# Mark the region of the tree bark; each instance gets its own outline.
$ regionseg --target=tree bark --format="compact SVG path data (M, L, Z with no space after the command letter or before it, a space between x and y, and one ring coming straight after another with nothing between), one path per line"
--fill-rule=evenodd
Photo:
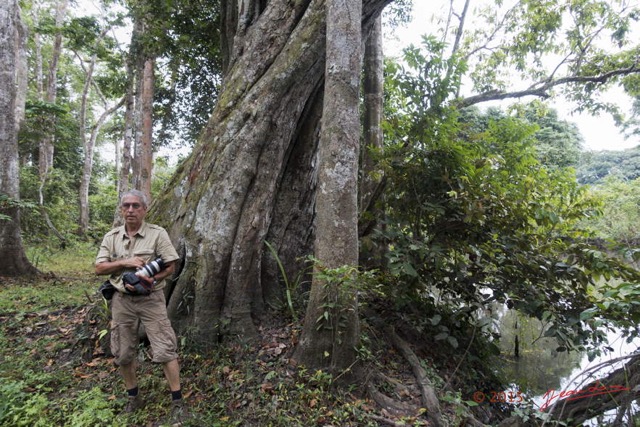
M153 117L153 101L155 80L154 75L154 66L155 62L153 58L146 58L142 64L141 70L138 70L139 74L139 89L136 101L138 120L136 120L137 129L134 149L133 176L133 187L145 193L150 201L151 197L151 183L153 150L152 149Z
M360 137L359 96L361 60L361 28L362 0L327 0L327 22L324 105L318 159L318 190L316 196L316 226L315 253L316 265L302 333L294 358L299 362L311 368L328 368L337 373L349 368L355 360L355 349L358 343L359 327L357 300L356 276L336 277L331 273L327 276L319 273L326 269L336 269L343 266L358 268L358 166Z
M363 149L361 155L361 165L362 173L359 194L359 200L360 212L367 212L375 202L378 188L381 184L382 171L377 169L372 154L383 148L382 120L383 116L383 87L384 81L383 68L382 25L380 16L375 21L365 43L363 88L364 96L364 119L363 123L364 139Z
M18 135L19 126L24 114L24 93L19 93L19 90L24 90L26 77L24 64L26 60L25 51L26 30L21 21L17 0L8 0L0 4L0 256L3 261L0 265L0 275L9 276L34 275L39 272L28 260L25 253L20 232L20 212L14 202L19 201Z
M242 2L255 12L243 25L228 26L224 21L222 28L231 30L224 39L234 41L232 49L224 48L229 57L223 88L211 118L194 150L172 179L170 191L158 198L152 207L149 218L166 226L183 256L183 267L173 289L168 289L170 313L178 330L190 332L195 340L203 344L217 342L221 335L254 335L266 298L275 297L281 288L274 278L263 243L266 237L281 255L287 271L297 272L303 264L300 259L312 253L310 248L314 233L314 210L317 167L315 160L319 131L318 125L325 59L325 2L321 0L293 2L275 0L268 2ZM368 0L363 3L362 23L365 32L390 0ZM244 31L236 36L237 27Z
M59 0L56 8L55 21L56 30L48 72L43 95L47 103L51 104L55 104L57 97L57 76L59 61L62 51L62 35L61 28L65 19L68 0ZM53 143L54 139L53 135L48 135L43 137L39 144L39 156L38 160L40 184L39 187L39 204L44 207L44 188L52 167L53 167L54 147Z

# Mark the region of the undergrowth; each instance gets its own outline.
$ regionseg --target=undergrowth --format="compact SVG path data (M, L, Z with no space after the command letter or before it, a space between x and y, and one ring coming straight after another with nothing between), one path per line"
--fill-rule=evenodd
M358 364L362 380L357 387L336 386L336 379L326 372L310 370L292 363L289 358L301 331L300 320L291 321L292 303L260 324L259 341L250 343L227 342L209 350L198 349L186 339L181 340L180 356L182 389L193 417L184 426L271 426L367 426L393 425L428 426L428 420L411 367L385 339L382 330L391 323L410 339L421 355L421 363L441 397L443 421L449 426L464 423L473 408L471 384L491 386L481 372L482 366L465 352L442 347L452 340L439 340L421 330L419 321L408 315L412 310L389 311L390 304L384 300L364 302L362 311L368 317L362 320ZM97 291L102 279L92 274L96 247L78 245L64 250L42 247L28 250L30 258L43 275L33 279L0 279L0 427L27 426L146 426L154 426L167 416L170 408L170 397L161 366L151 363L147 348L142 343L139 348L138 381L147 406L133 415L119 415L126 403L124 384L109 352L107 340L109 308ZM372 385L410 410L391 414L386 406L369 398L367 384ZM477 339L466 345L466 332L442 320L438 325L445 327L463 349L481 344ZM419 318L430 320L429 334L442 333L433 323L433 317L421 308ZM481 354L484 350L474 347L472 353Z
M100 344L107 320L103 302L96 292L101 279L92 274L95 249L84 248L61 251L34 250L29 255L37 258L42 277L31 280L0 278L0 426L149 426L163 419L168 413L170 399L161 366L150 363L146 348L140 346L138 375L140 388L146 400L145 409L131 416L119 416L126 403L123 383L117 369ZM378 426L375 416L377 409L359 390L335 387L331 376L325 372L308 370L291 364L285 354L292 350L300 325L288 323L261 327L262 342L256 344L228 343L206 352L185 345L180 350L182 383L193 417L186 425L209 426L309 426L313 425ZM427 425L417 416L397 420L408 425ZM362 349L369 361L376 358Z

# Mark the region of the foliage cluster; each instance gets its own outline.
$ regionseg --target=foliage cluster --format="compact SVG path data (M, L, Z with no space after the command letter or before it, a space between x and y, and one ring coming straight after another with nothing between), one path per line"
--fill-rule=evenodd
M574 127L562 130L556 116L535 115L536 107L515 108L514 114L484 113L474 109L460 110L446 105L447 83L450 93L455 93L458 84L455 78L443 83L437 64L443 49L426 38L424 54L413 48L407 52L406 68L395 66L389 68L387 86L391 88L387 111L389 122L385 130L389 143L379 161L385 170L386 186L384 225L375 237L386 249L384 264L393 277L386 291L390 302L398 306L439 307L440 311L488 334L491 321L483 315L494 301L544 321L546 336L557 338L561 350L597 347L604 339L603 318L629 327L622 312L598 311L601 296L594 280L618 278L636 284L640 277L625 261L609 255L591 244L594 236L585 221L599 216L603 208L601 199L576 182L574 171L567 167L575 161L575 148L579 147L580 139ZM447 329L442 328L435 338L458 348L457 338ZM441 317L431 317L432 326L437 330ZM574 155L567 151L566 146L574 147ZM464 69L464 64L452 68ZM439 88L435 92L424 88Z
M638 243L638 236L640 236L640 209L640 179L628 180L623 180L613 177L608 177L595 186L591 190L596 196L601 198L603 204L602 215L588 221L587 225L596 231L600 238L605 239L621 249L636 247Z
M30 207L22 211L22 230L27 242L57 241L63 246L79 239L99 239L112 223L115 213L117 173L112 165L100 155L111 151L107 145L119 145L124 134L124 121L122 111L111 116L97 135L96 145L99 150L93 154L93 170L89 186L90 230L79 229L81 183L85 160L82 134L87 138L97 128L99 114L122 98L131 82L126 72L128 59L121 30L130 26L130 21L143 13L156 18L140 44L154 47L154 54L161 58L156 81L155 117L160 125L154 128L156 149L169 142L183 146L193 142L210 113L219 82L220 69L217 19L219 4L205 5L201 2L132 2L124 8L110 2L97 16L83 8L75 9L67 8L62 24L55 23L58 1L21 1L22 18L28 27L27 51L29 80L24 121L21 125L19 138L20 182L20 198ZM173 168L161 157L157 166L153 194L158 192ZM42 154L43 141L52 140L53 158L45 179ZM62 49L59 59L55 59L55 38L60 36ZM53 92L47 93L49 74L56 78ZM135 43L128 54L133 56L140 51Z

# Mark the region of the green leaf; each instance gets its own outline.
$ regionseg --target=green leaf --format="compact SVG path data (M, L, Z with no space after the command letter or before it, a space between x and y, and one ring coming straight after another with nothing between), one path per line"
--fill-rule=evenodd
M442 332L438 334L433 338L437 341L443 340L450 336L449 333L445 332Z

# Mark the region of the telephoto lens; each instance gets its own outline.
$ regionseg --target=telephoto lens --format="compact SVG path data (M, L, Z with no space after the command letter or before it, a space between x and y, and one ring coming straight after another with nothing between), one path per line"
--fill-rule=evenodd
M160 258L158 258L141 267L142 268L136 272L136 276L145 277L151 277L161 271L164 267L164 261Z
M151 282L150 278L156 274L164 268L164 262L160 257L139 268L135 273L129 272L124 273L122 277L123 282L133 287L133 290L127 288L127 292L136 295L149 295L152 291L156 281Z

